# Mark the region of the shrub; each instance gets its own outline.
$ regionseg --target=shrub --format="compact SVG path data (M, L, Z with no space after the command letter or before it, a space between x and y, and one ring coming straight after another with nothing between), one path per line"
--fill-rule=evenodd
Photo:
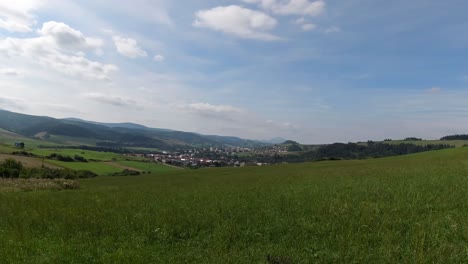
M123 171L112 174L112 176L137 176L141 174L139 171L136 171L125 169Z
M5 178L18 178L23 167L22 163L13 159L6 159L4 162L0 163L0 177Z
M74 160L78 162L82 162L87 163L88 161L87 159L81 156L75 155L74 158Z
M78 171L63 169L41 168L24 168L21 162L12 159L8 159L1 163L0 164L0 178L21 178L28 179L32 178L41 179L76 179L93 178L98 176L98 175L88 170L78 170Z
M73 162L75 161L72 157L68 156L66 156L59 154L54 153L52 154L48 156L47 155L47 159L49 159L65 162Z
M32 153L24 151L16 151L11 153L13 154L11 155L22 156L30 157L34 157L37 156Z

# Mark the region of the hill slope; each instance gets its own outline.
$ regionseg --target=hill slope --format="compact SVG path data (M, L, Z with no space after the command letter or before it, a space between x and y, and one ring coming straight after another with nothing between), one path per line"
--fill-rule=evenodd
M6 263L47 263L52 259L58 263L85 263L89 262L132 263L467 263L466 245L468 240L468 147L397 157L367 160L309 163L235 169L208 169L179 171L136 177L101 177L81 182L82 190L63 192L0 193L0 231L0 254Z
M42 139L47 140L48 136L53 135L80 138L96 139L98 141L97 145L109 147L143 147L164 149L218 146L227 146L240 147L264 145L261 142L233 137L213 136L207 136L194 133L175 131L164 129L149 128L141 125L130 123L101 123L81 120L73 118L63 119L56 119L49 117L44 117L20 114L2 110L0 110L0 128L25 136L30 137L40 135Z

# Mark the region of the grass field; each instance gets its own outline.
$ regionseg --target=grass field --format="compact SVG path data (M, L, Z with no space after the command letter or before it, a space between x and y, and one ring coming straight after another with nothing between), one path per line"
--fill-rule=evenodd
M54 153L73 157L76 155L81 156L87 159L91 159L101 161L110 161L113 159L126 159L122 155L114 153L108 152L102 152L92 151L77 149L52 149L54 148L40 149L36 149L30 150L30 152L36 155L42 156L46 156L50 155Z
M135 168L139 170L154 173L160 173L173 171L178 169L177 168L161 164L145 162L133 161L120 161L117 163L130 167Z
M78 162L65 162L53 160L49 160L48 162L55 165L65 168L73 170L88 170L93 172L99 175L110 175L110 174L122 171L122 169L102 162L90 162L86 163Z
M372 160L326 162L260 167L184 170L134 177L102 177L80 181L81 189L72 191L0 192L0 255L3 263L269 263L308 263L468 263L468 147L412 155Z
M17 156L5 154L0 154L0 162L1 162L7 159L14 159L21 162L25 167L33 168L34 167L41 167L43 164L45 167L52 168L60 168L60 166L55 165L46 160L43 163L42 159L30 157Z
M44 164L46 167L59 168L64 168L76 170L89 170L100 175L107 175L118 172L119 172L123 169L119 166L114 166L104 161L119 160L123 160L129 158L122 155L113 153L92 151L73 149L53 149L27 148L24 150L39 156L47 156L54 153L73 157L78 155L90 160L97 160L97 162L91 161L87 163L73 162L64 162L45 159ZM42 159L38 158L17 156L9 155L13 152L22 150L6 145L0 145L0 161L10 158L20 161L27 167L40 167L42 164Z

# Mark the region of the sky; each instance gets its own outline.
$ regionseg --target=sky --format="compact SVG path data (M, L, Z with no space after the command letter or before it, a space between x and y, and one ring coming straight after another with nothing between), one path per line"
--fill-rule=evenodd
M0 0L0 108L16 112L60 118L73 117L102 122L133 122L149 126L201 133L234 136L252 139L266 139L281 137L305 143L327 143L419 137L432 139L455 133L468 133L468 16L468 2L464 0L391 0L202 0L192 1L170 0L142 0L122 1L100 0Z

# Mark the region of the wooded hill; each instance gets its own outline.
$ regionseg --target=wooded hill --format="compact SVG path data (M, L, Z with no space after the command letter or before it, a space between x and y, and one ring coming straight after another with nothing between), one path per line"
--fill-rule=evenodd
M73 118L65 119L58 119L42 116L35 116L16 113L3 110L0 110L0 128L28 137L39 137L46 141L52 136L64 136L68 137L93 139L97 146L117 148L126 147L133 147L156 148L166 150L181 148L202 147L224 147L228 146L237 147L252 147L265 145L265 143L233 137L205 135L194 133L170 130L166 129L149 128L141 125L130 123L101 123L82 120Z

